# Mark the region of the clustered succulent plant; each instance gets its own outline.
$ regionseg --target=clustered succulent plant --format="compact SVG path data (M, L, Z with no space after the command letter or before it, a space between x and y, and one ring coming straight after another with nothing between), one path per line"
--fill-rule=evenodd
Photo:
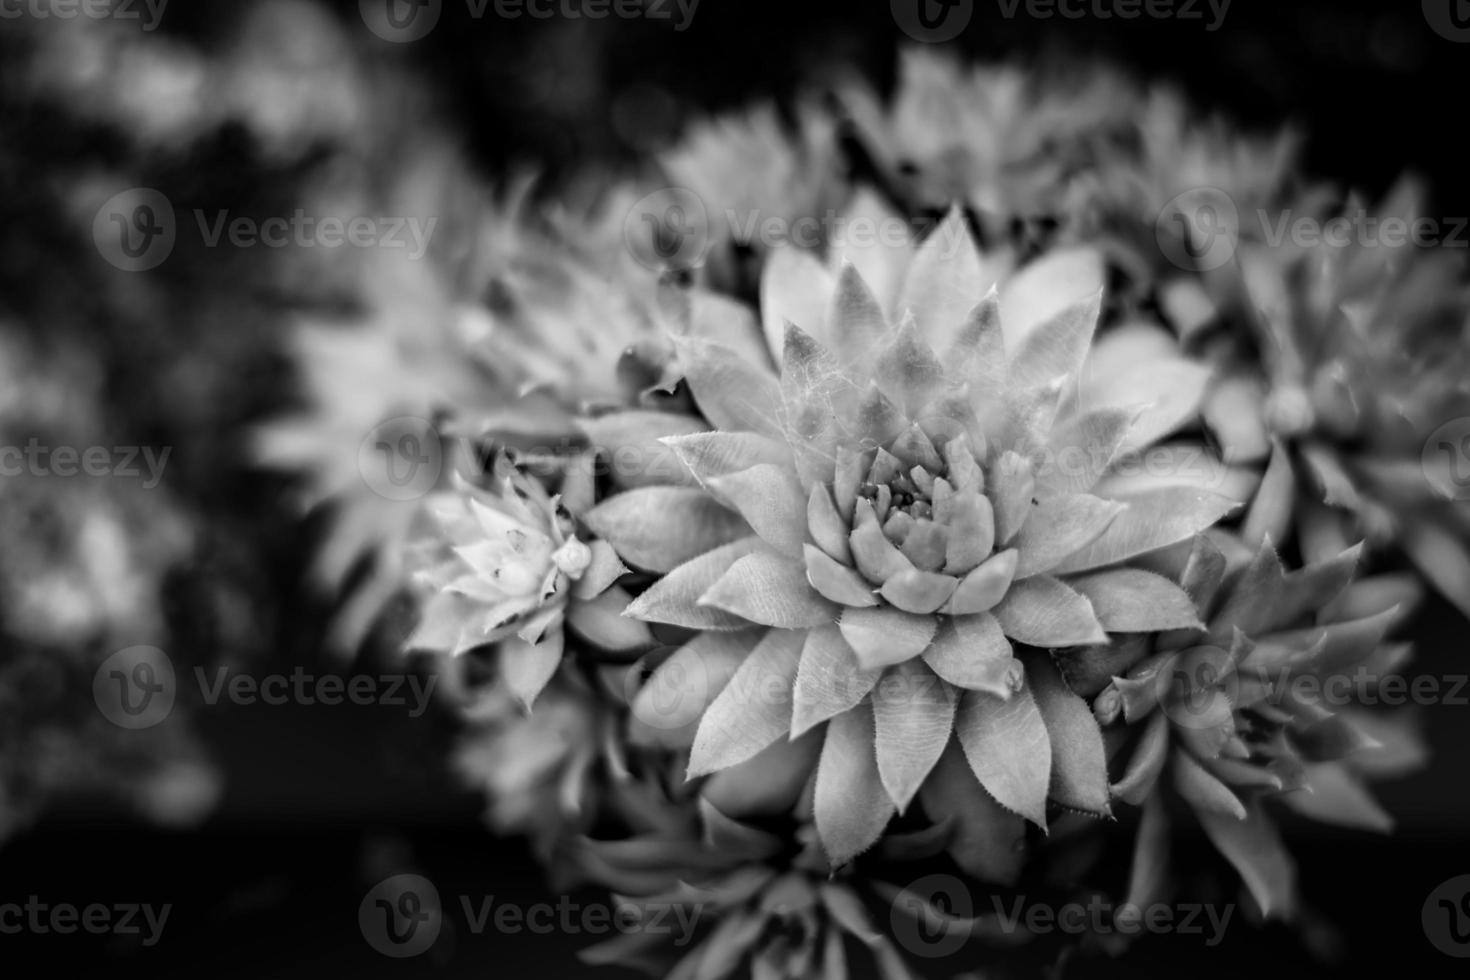
M1419 470L1424 434L1466 410L1465 373L1424 364L1464 345L1466 295L1457 270L1434 254L1281 246L1235 224L1230 262L1212 268L1178 262L1171 201L1204 187L1246 211L1331 197L1304 184L1285 140L1245 140L1224 124L1194 125L1181 99L1097 72L1092 85L1054 85L1007 68L975 70L912 52L891 100L856 85L801 105L788 124L769 108L705 126L598 207L531 204L488 211L475 273L447 264L433 309L307 349L318 415L274 430L274 444L361 428L330 453L352 459L364 434L396 413L422 416L442 449L442 474L416 498L391 501L395 533L373 542L417 609L402 648L431 654L453 678L467 733L456 767L487 793L498 829L531 834L556 870L609 887L636 904L697 906L705 929L682 951L640 933L588 952L589 962L641 963L679 977L841 977L860 950L888 977L961 973L1041 939L984 908L982 899L1043 903L1098 890L1136 905L1179 899L1186 881L1170 872L1175 827L1201 828L1259 916L1290 918L1299 905L1290 853L1272 818L1281 808L1360 829L1391 825L1364 785L1416 751L1407 726L1358 707L1354 695L1405 667L1410 650L1393 635L1428 582L1463 607L1470 592L1467 517ZM658 188L661 173L707 209L699 250L651 248L637 219L621 237L608 216ZM813 242L742 237L761 218L827 217ZM321 418L361 384L375 385L382 419ZM1094 878L1096 848L1135 845L1128 881ZM915 884L936 873L961 886L972 907L962 914ZM934 960L933 935L956 941Z

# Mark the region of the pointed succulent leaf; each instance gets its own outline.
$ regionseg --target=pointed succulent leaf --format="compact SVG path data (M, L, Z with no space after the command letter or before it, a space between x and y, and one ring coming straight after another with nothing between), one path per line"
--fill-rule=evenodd
M671 748L687 748L692 742L697 721L746 659L760 638L759 631L700 633L666 659L650 676L632 699L631 710L635 739L641 744L655 744Z
M1187 540L1239 508L1237 503L1222 496L1203 491L1181 488L1170 488L1126 498L1127 509L1111 522L1104 532L1090 544L1063 561L1051 571L1056 574L1084 571L1113 564Z
M1158 632L1175 629L1203 629L1192 599L1183 589L1161 576L1140 569L1119 568L1069 578L1066 583L1089 600L1099 621L1107 632Z
M739 559L699 598L699 604L716 608L754 623L788 629L800 629L835 620L840 608L814 590L808 581L804 563L769 551L756 551Z
M1102 290L1098 289L1095 293L1060 310L1028 333L1014 350L1009 362L1009 379L1014 390L1040 386L1056 378L1076 379L1079 375L1101 310Z
M948 601L960 583L952 576L912 569L901 572L889 578L882 587L881 592L891 605L910 613L924 614L935 612Z
M989 612L1001 603L1012 586L1019 553L1012 548L995 554L970 572L963 578L942 611L955 617Z
M592 599L570 603L566 616L567 625L579 636L600 649L616 652L624 652L645 649L653 644L653 635L645 623L626 615L632 599L624 589L614 586Z
M763 540L784 554L794 557L800 556L806 536L806 497L794 475L789 469L771 464L758 464L748 469L710 479L709 486L736 509Z
M977 490L968 488L954 494L948 501L948 531L944 570L951 574L963 574L969 572L990 555L995 539L995 521L991 501Z
M1005 596L993 611L1006 635L1016 641L1037 647L1060 647L1107 642L1107 636L1087 599L1057 579L1045 574L1013 583Z
M933 638L938 626L936 617L908 613L892 607L881 606L873 608L846 608L841 611L840 630L865 670L871 670L904 662L921 654Z
M887 321L881 304L856 266L850 263L843 263L838 273L836 282L826 314L824 335L843 361L851 362L861 359L878 344L887 331Z
M1071 691L1047 654L1033 654L1026 661L1026 675L1031 684L1037 707L1046 725L1052 754L1049 796L1057 802L1071 809L1101 815L1110 815L1107 765L1102 736L1096 719L1086 701Z
M1046 825L1046 803L1051 767L1051 748L1047 729L1029 687L1024 685L1007 700L981 691L966 691L962 697L955 723L959 740L972 772L989 794L1008 810L1045 829Z
M555 630L546 634L540 643L533 644L516 637L509 637L499 642L497 650L500 674L510 692L527 710L531 709L536 698L550 681L562 659L564 639L561 630Z
M669 454L659 440L703 432L709 427L698 418L666 412L631 410L611 413L596 418L580 420L578 424L593 447L602 451L614 460L633 458L643 465L613 466L612 477L616 485L626 488L665 484L694 484L692 476L678 458Z
M812 486L807 505L807 527L813 541L829 556L836 561L845 564L850 564L851 556L848 541L850 530L848 523L839 513L833 499L831 491L826 485L819 484Z
M827 308L836 286L826 268L809 252L791 247L773 249L762 268L760 289L762 325L772 360L779 364L784 352L786 323L792 323L814 335L830 337L824 330Z
M696 487L638 487L610 497L582 516L587 525L596 535L610 544L624 560L640 568L663 573L715 548L749 536L750 529L739 515L723 506L705 491Z
M945 617L931 645L923 654L923 660L940 677L955 687L986 692L1002 699L1008 699L1021 680L1021 666L1013 656L1011 646L993 615L982 614Z
M837 716L828 725L815 780L814 816L819 838L832 866L841 867L876 843L896 810L884 787L877 767L873 713L869 706L863 704Z
M1031 508L1034 485L1032 462L1009 449L999 457L989 474L989 495L994 509L996 544L1007 545L1020 528Z
M835 625L829 624L812 629L807 633L796 678L791 733L794 739L818 724L853 708L867 696L881 676L881 670L864 671L855 654Z
M919 660L914 658L889 670L873 691L871 698L876 726L877 762L881 780L899 813L903 813L950 740L956 704L952 689Z
M1260 804L1256 803L1242 819L1207 811L1198 813L1199 820L1207 836L1236 869L1266 918L1289 919L1294 913L1296 902L1296 875L1295 862Z
M922 336L936 347L946 347L960 330L970 312L992 286L998 270L985 268L983 259L970 233L962 210L956 204L919 247L906 273L899 296L898 312L912 311Z
M826 598L843 606L873 606L879 604L870 583L853 569L836 561L820 549L812 545L805 545L807 578L814 589Z
M769 630L706 711L701 720L691 753L688 778L693 778L727 768L750 758L777 739L786 737L791 727L792 702L791 695L805 634L802 630Z
M703 415L719 429L732 432L747 431L780 439L784 436L779 420L781 413L781 392L775 375L754 366L728 347L703 341L676 339L676 348L691 392Z
M687 435L665 437L659 441L675 454L700 485L707 485L710 479L742 471L759 464L788 465L792 455L783 442L751 432L702 432ZM613 464L615 471L620 465L615 457Z
M744 629L750 626L749 621L713 607L701 605L699 601L734 564L744 557L768 547L759 538L752 536L715 549L675 568L638 597L626 610L625 615L649 622L663 623L693 629Z
M1123 504L1084 494L1055 496L1040 500L1030 508L1018 532L1008 543L1020 553L1015 577L1022 579L1050 570L1097 538L1125 508Z
M1168 758L1169 752L1169 719L1164 713L1157 713L1151 716L1130 757L1127 769L1118 782L1112 785L1110 792L1114 796L1134 805L1141 805L1152 792Z

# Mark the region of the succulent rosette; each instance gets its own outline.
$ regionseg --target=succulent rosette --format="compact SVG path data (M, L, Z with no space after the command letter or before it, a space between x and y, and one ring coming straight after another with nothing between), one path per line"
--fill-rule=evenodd
M1309 560L1325 560L1362 537L1375 552L1401 552L1440 593L1470 615L1470 513L1464 508L1454 470L1464 460L1454 427L1470 414L1464 355L1470 321L1470 297L1460 265L1445 252L1364 240L1356 234L1349 241L1273 246L1242 244L1238 257L1239 276L1219 286L1212 319L1199 341L1222 366L1204 413L1228 460L1265 469L1247 528L1253 541L1268 533L1282 543L1295 541ZM1414 186L1406 183L1371 219L1377 227L1395 219L1409 229L1420 216ZM1346 214L1363 216L1367 210L1349 207ZM1238 318L1241 329L1225 330Z
M762 802L753 811L780 810L780 819L752 811L748 799L737 800L717 791L726 804L739 806L741 817L732 817L713 801L709 782L696 791L676 774L658 772L615 785L598 836L583 836L568 848L569 858L589 880L610 889L632 921L665 922L661 929L628 930L623 936L586 949L580 957L590 965L632 965L659 976L848 977L849 964L859 973L875 968L885 978L954 975L989 958L1013 958L1037 937L1020 921L1006 921L984 899L1005 893L933 868L943 855L949 824L891 832L861 862L833 871L821 846L812 819L813 781L776 780L775 792L755 790Z
M1409 661L1410 644L1384 639L1419 599L1414 579L1395 574L1355 578L1362 549L1357 545L1330 559L1288 572L1269 539L1253 553L1231 534L1197 538L1178 576L1198 607L1204 630L1156 634L1105 650L1081 651L1061 658L1061 668L1073 690L1091 698L1110 748L1111 796L1143 808L1129 902L1143 904L1170 899L1170 825L1188 813L1238 872L1260 914L1289 919L1297 908L1295 865L1270 816L1271 800L1317 821L1385 833L1393 822L1365 789L1363 777L1404 771L1420 757L1416 739L1399 720L1365 713L1358 705Z
M477 648L493 646L501 679L510 693L528 709L555 674L566 648L564 625L606 650L631 652L652 645L648 628L621 616L631 597L614 583L628 571L605 541L580 539L575 519L562 495L551 496L538 480L519 471L502 455L495 460L485 490L458 478L455 492L435 495L427 505L437 531L420 540L414 584L426 595L418 626L405 647L456 657ZM568 479L564 491L580 497Z
M1108 810L1101 742L1084 702L1067 691L1041 651L1107 642L1109 632L1145 632L1197 625L1194 609L1181 588L1128 562L1206 529L1236 507L1229 499L1188 485L1154 487L1134 497L1098 495L1114 460L1144 448L1191 418L1207 376L1169 349L1148 365L1150 376L1184 387L1156 400L1112 388L1112 372L1085 373L1100 301L1089 262L1073 254L1040 260L994 290L995 277L956 210L913 253L866 257L886 303L851 262L830 271L808 253L777 252L766 271L762 307L766 337L783 337L781 349L737 348L691 332L676 340L683 379L712 430L664 437L697 485L636 488L607 499L587 519L630 565L667 572L627 609L628 616L682 628L715 632L765 629L721 689L689 692L707 703L691 750L690 776L719 772L825 723L814 803L814 822L834 866L870 847L895 813L907 808L955 734L977 780L1007 811L1045 826L1047 801L1100 814ZM643 446L659 434L629 428L628 441Z

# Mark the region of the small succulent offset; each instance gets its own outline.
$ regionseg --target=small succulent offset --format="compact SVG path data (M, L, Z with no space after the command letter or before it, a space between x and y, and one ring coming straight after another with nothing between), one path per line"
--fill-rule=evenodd
M619 617L631 597L614 583L628 571L605 541L580 539L574 517L536 480L519 471L502 455L493 464L487 490L456 478L455 492L436 495L427 506L439 532L419 540L421 568L412 575L416 585L428 595L418 626L405 647L456 656L480 647L494 646L501 680L513 695L528 709L558 669L566 646L564 625L578 631L596 645L620 649L639 649L652 643L647 629Z

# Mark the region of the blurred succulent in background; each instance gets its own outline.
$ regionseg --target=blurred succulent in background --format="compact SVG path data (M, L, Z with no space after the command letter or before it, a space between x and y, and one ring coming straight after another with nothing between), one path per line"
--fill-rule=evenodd
M1436 589L1470 616L1470 515L1457 495L1454 467L1463 465L1463 448L1451 437L1434 446L1433 434L1470 416L1470 390L1465 353L1470 345L1470 297L1461 263L1448 252L1362 238L1365 229L1397 220L1410 229L1422 215L1415 186L1403 182L1389 201L1372 213L1351 201L1343 214L1360 230L1345 242L1240 244L1237 275L1218 278L1212 313L1198 343L1223 367L1204 414L1228 461L1265 467L1265 475L1246 535L1254 544L1267 534L1283 544L1294 541L1309 561L1324 561L1364 537L1374 553L1402 553Z
M1103 649L1072 651L1058 660L1071 689L1091 698L1109 748L1112 797L1143 808L1128 902L1142 907L1171 899L1178 882L1170 874L1169 826L1188 812L1238 872L1261 916L1291 919L1298 906L1295 865L1267 810L1271 800L1322 822L1386 833L1393 822L1361 785L1360 763L1375 775L1387 775L1372 756L1411 761L1419 755L1414 737L1401 721L1367 715L1358 706L1408 662L1409 644L1385 641L1385 635L1406 616L1419 597L1414 583L1395 576L1357 577L1361 547L1288 572L1268 538L1254 553L1229 533L1197 537L1177 577L1196 603L1205 629L1141 637Z

